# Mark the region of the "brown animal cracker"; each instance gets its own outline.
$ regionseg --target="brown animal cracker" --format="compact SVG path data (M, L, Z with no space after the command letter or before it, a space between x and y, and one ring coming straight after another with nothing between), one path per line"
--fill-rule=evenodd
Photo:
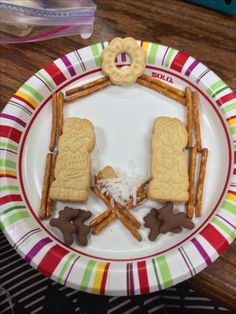
M150 230L148 237L150 241L154 241L160 233L160 228L162 224L163 223L159 220L158 219L158 213L157 209L153 208L151 210L143 219L145 222L144 226L147 228L151 229Z
M57 218L52 218L50 221L50 225L54 227L57 227L62 233L65 244L70 245L73 243L73 234L76 232L77 228L77 226L70 222L75 219L79 215L80 211L79 209L74 209L67 207L66 207L61 211L59 213L59 217Z
M167 202L163 207L159 209L153 208L151 210L144 218L145 223L144 225L145 227L150 229L150 232L148 237L150 241L154 241L161 232L161 228L166 222L166 217L168 217L168 218L173 216L173 203L169 202ZM177 226L173 226L175 227L169 229L168 231L175 233L177 233L181 232L181 227Z
M173 203L168 202L165 206L158 210L158 219L162 221L163 223L161 227L160 228L160 233L174 232L173 231L173 230L177 231L177 228L183 227L187 229L193 229L194 225L192 221L186 217L186 214L181 212L181 213L174 214L173 211Z
M151 145L151 150L152 154L151 159L151 180L148 186L148 197L154 200L163 202L167 201L180 202L186 202L189 198L188 188L189 186L187 164L187 162L184 150L187 144L188 135L185 126L181 121L175 118L163 117L159 117L154 121Z
M78 239L79 244L82 246L86 246L88 241L87 238L88 233L89 235L90 230L89 226L84 224L84 222L92 216L92 214L90 211L86 211L81 209L78 211L80 211L78 217L75 218L73 222L74 224L77 228L76 234Z
M55 179L51 186L49 195L51 199L55 200L72 201L86 201L88 197L90 188L90 176L91 168L90 153L93 149L95 145L95 135L93 126L91 122L85 119L74 118L70 118L65 121L63 129L63 133L59 140L58 153L55 170Z

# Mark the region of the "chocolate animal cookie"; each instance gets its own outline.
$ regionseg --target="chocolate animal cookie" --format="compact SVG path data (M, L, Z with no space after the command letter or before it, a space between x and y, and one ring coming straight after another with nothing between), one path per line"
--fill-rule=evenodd
M78 209L74 209L67 207L64 208L64 209L59 212L59 214L58 218L52 218L50 221L50 225L54 227L57 227L62 233L65 244L70 245L73 243L73 234L76 232L77 228L77 226L70 222L77 217L79 216L80 210Z
M171 231L176 228L183 227L187 229L192 229L194 228L194 224L191 220L187 218L186 214L182 212L180 212L176 214L173 213L173 207L174 207L173 203L167 201L166 205L158 210L158 219L162 221L163 223L161 227L160 228L160 233L164 234Z
M57 227L62 233L65 244L70 245L73 243L73 234L76 233L79 243L83 246L87 245L87 236L90 230L88 226L84 224L84 221L90 218L92 214L90 211L86 211L81 209L74 209L69 207L65 207L64 209L59 212L59 217L57 218L52 218L50 221L50 225L54 227Z
M162 224L160 220L158 220L158 213L157 209L153 208L151 210L143 219L145 222L144 226L147 228L151 229L150 230L148 237L150 241L154 241L160 233L160 228Z
M150 212L144 217L145 224L143 225L147 228L150 228L150 232L148 237L150 241L154 241L161 232L160 231L161 226L163 225L163 221L159 219L159 210L154 208L152 208ZM181 230L182 229L178 227L171 229L171 232L175 233L179 233ZM169 205L168 205L161 207L161 210L166 208L167 210L169 209Z
M86 246L88 241L87 240L87 235L88 235L90 231L90 227L89 226L84 224L84 221L88 219L92 216L92 213L90 211L86 211L81 209L78 210L80 211L78 217L77 216L73 222L74 224L77 228L76 234L78 239L79 244L83 246Z

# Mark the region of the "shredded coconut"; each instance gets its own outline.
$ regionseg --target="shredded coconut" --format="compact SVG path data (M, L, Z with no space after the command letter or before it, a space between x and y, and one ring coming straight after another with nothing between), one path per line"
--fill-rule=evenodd
M137 191L138 187L144 183L147 180L148 176L143 173L138 172L134 167L130 173L124 172L120 170L116 170L119 176L115 178L103 179L100 180L100 183L105 186L102 190L102 194L104 190L104 189L110 194L115 201L123 205L128 202L131 197L134 204L135 206L137 203Z
M107 196L107 192L106 188L104 188L101 190L101 194L106 194Z
M113 197L112 199L111 197L110 202L111 205L114 209L115 206Z

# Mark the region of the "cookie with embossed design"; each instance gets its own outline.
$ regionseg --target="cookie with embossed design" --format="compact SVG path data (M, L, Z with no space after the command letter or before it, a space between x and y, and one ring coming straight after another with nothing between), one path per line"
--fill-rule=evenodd
M54 200L71 201L86 201L88 198L90 187L91 161L90 155L95 145L95 134L93 125L88 119L70 118L65 121L63 128L63 134L59 137L58 151L58 155L55 168L55 180L52 182L49 193L50 198Z
M184 124L179 119L167 117L159 117L154 122L151 143L151 180L148 186L148 197L154 200L164 202L168 201L184 203L188 201L189 197L188 187L189 189L189 181L187 165L187 161L184 150L186 148L188 137L187 131Z

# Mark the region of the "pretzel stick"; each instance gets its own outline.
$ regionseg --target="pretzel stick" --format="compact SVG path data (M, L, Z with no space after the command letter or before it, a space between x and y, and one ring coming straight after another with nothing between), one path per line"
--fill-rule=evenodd
M144 74L140 76L140 79L143 79L148 81L149 82L159 86L183 98L185 98L185 93L182 91L170 85L165 83L158 79L157 79L145 74Z
M135 227L139 229L141 226L140 222L128 211L126 207L121 205L121 204L116 201L114 201L114 203L115 207L121 211L121 213L129 219ZM141 186L139 188L141 192L144 187L142 186ZM132 202L132 207L134 207L134 205Z
M57 152L54 156L53 154L52 160L50 176L49 191L51 186L51 185L54 180L55 180L55 176L54 175L56 162L57 156ZM52 213L53 209L54 202L49 196L49 192L48 194L47 202L46 215L48 217L50 217Z
M111 214L111 210L109 208L104 212L109 212L110 214L110 215L99 223L95 228L96 228L102 224L104 224L104 227L101 227L101 229L98 228L99 231L96 234L103 230L106 226L114 220L116 219L116 215ZM145 190L139 197L137 201L137 205L138 204L144 200L147 196L147 194ZM131 209L135 206L134 205L131 200L130 202L126 204L125 208L127 209ZM99 218L102 214L96 217ZM108 223L105 222L108 221Z
M120 207L120 209L122 208L124 214L127 218L131 219L134 224L138 229L140 225L140 224L136 219L127 209L130 209L134 207L133 201L131 200L124 206L123 206L117 202L116 203L116 207ZM108 207L108 209L98 216L96 217L89 223L90 227L92 227L101 223L102 220L108 218L111 213L111 211ZM138 199L137 204L144 200L146 197L146 193L147 192L143 193L145 191L144 189L149 180L145 181L139 188L138 186L137 193ZM99 185L99 180L97 176L95 176L95 183L98 183ZM102 188L105 186L101 185L101 189ZM127 213L128 211L128 215ZM132 219L131 217L132 215Z
M121 212L125 216L129 219L136 228L140 229L141 225L139 221L130 213L127 209L117 202L115 202L116 209L117 207Z
M138 198L136 204L137 205L143 201L147 196L147 192L145 191L143 191ZM125 204L125 208L127 209L131 209L135 207L132 201L128 202L130 203Z
M206 172L206 168L208 155L208 149L206 148L204 148L202 152L200 168L198 182L197 189L196 204L195 211L195 215L196 217L200 217L202 213L202 201L204 184Z
M109 201L109 199L107 199L105 195L101 194L100 193L99 189L95 187L92 187L93 192L106 204L108 208L110 208L121 222L130 232L138 241L141 241L142 237L141 236L131 223L125 219L123 215L121 215L119 211L116 207L112 207Z
M96 85L90 88L77 93L72 95L65 98L65 102L67 103L91 94L99 90L103 89L103 88L112 84L110 80L106 81L104 81L104 82L98 85Z
M115 214L117 217L121 222L130 232L138 241L141 241L142 239L141 235L139 233L133 225L126 219L125 218L119 211L115 206L113 209L113 210Z
M128 201L130 202L125 203L125 206L123 206L127 209L131 209L132 208L146 198L147 194L145 190L145 186L150 182L150 179L149 179L145 181L142 185L137 188L137 195L138 201L136 198L136 204L133 203L133 199L132 198ZM139 200L142 195L145 197L143 198L141 199L143 200Z
M70 96L81 91L83 91L89 88L100 84L104 82L109 80L110 79L106 76L103 77L98 79L94 81L84 84L80 86L78 86L69 90L68 90L65 92L66 96Z
M189 199L187 205L187 214L188 218L193 218L194 210L194 182L195 176L196 162L197 150L196 146L195 146L191 148L190 153L189 173Z
M92 234L97 235L99 233L109 224L116 218L116 215L113 213L112 212L109 216L100 223L93 228L92 233Z
M182 105L186 105L186 101L185 98L183 98L164 88L148 81L140 78L138 78L136 82L139 84L151 89L160 93L182 104Z
M109 208L98 216L96 217L91 221L90 220L89 226L92 227L98 224L108 217L109 217L109 216L112 212L111 208L107 207ZM97 186L99 183L99 177L95 175L94 176L94 182ZM101 185L101 188L106 187L103 185ZM92 190L92 187L91 188ZM110 202L109 203L110 205Z
M122 211L122 212L127 218L131 220L134 225L135 226L140 229L141 225L137 219L123 206L117 202L115 202L115 206ZM92 227L98 224L104 219L108 217L112 212L109 208L108 209L98 216L96 217L89 223L90 227ZM100 183L100 179L99 177L95 175L94 178L94 182L99 185L99 188L100 190L105 187L105 185ZM137 190L137 194L141 194L141 192L143 192L146 185L149 181L148 179L147 181L142 184ZM134 206L133 203L132 206Z
M111 208L108 208L108 209L98 216L91 221L89 225L91 226L89 227L93 227L97 225L101 226L101 230L98 226L98 229L96 229L96 234L100 232L106 226L116 218L116 216L112 214L112 212ZM145 187L149 181L149 179L143 183L137 190L137 195L138 199L137 200L137 204L144 200L145 199L147 195L145 189ZM118 204L126 210L127 210L128 207L130 209L134 207L134 205L132 199L127 203L126 203L125 207L121 206L118 202L116 205ZM94 180L95 184L99 184L101 190L104 186L104 185L100 183L100 178L96 176L94 176ZM139 222L138 221L134 224L138 224L136 225L139 226ZM134 216L131 217L135 218ZM111 215L112 217L112 218L110 217ZM107 224L106 222L107 220Z
M123 214L132 222L135 227L139 229L141 226L140 222L130 213L127 209L117 202L115 202L116 209L117 207L121 212ZM105 219L109 217L112 213L112 211L109 207L108 209L98 216L91 221L90 220L89 226L92 227L93 227L99 224ZM115 215L114 220L116 217Z
M52 98L52 122L51 133L51 137L49 146L49 150L52 152L54 149L56 144L57 126L57 94L55 93L53 93Z
M52 153L48 153L47 155L45 167L45 171L44 175L42 191L40 208L39 213L39 215L40 219L44 219L46 216L46 211L49 188L50 178L52 159Z
M108 209L96 217L92 220L90 221L89 225L90 227L94 227L94 226L99 224L106 218L110 216L112 212L110 208L108 208Z
M187 122L188 140L188 148L192 148L192 141L193 123L192 119L193 117L192 99L192 96L190 87L186 87L185 92L186 92L186 96L187 112Z
M64 115L64 94L60 92L58 96L58 111L57 116L58 116L57 120L58 136L60 137L62 134L63 129Z
M193 108L193 113L195 128L195 132L196 144L198 152L202 151L201 134L200 122L199 111L199 97L197 92L193 92L192 94Z

